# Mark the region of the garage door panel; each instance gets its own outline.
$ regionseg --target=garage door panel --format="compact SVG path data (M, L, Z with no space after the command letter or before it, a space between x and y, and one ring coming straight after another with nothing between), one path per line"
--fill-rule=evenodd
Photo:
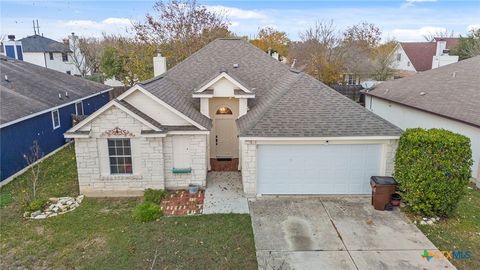
M370 176L379 174L381 145L259 145L257 156L257 185L259 194L370 194L369 180Z

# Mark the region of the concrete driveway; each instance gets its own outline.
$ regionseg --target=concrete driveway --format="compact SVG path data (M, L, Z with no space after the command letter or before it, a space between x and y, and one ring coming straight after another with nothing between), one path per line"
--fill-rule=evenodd
M270 198L266 197L250 201L250 211L252 219L258 264L260 269L410 269L456 269L448 260L434 258L429 262L420 255L426 250L436 250L435 246L412 224L406 219L400 211L387 212L374 210L370 204L370 198L364 197L290 197Z

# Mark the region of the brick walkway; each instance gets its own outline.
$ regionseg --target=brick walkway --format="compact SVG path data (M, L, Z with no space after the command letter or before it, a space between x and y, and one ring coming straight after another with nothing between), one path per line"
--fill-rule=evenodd
M199 190L198 194L190 195L188 191L180 190L182 191L176 191L170 194L169 197L162 201L160 205L164 215L167 216L177 216L190 215L201 214L203 209L203 204L205 195L203 190Z

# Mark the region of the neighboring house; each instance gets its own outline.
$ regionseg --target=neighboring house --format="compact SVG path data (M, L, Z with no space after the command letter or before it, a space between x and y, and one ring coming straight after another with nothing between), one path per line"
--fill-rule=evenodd
M229 163L242 172L243 191L250 196L266 194L370 194L369 178L373 175L390 175L393 169L393 158L401 130L305 73L293 69L242 39L217 39L166 72L163 64L155 69L155 78L137 84L65 133L65 138L74 138L75 142L80 192L93 196L139 195L147 188L168 189L186 188L190 184L206 186L207 170L219 168L218 163Z
M386 82L377 85L373 90L366 92L366 108L403 129L419 127L426 128L442 128L470 137L474 163L472 167L472 176L480 179L479 167L480 159L480 78L479 74L480 66L480 55L460 62L418 74L414 76Z
M14 35L9 35L7 41L3 42L3 46L4 55L11 58L25 61L33 64L73 75L81 75L81 72L78 67L83 68L85 64L83 59L83 55L80 53L78 36L73 33L63 43L38 35L33 35L16 41ZM77 59L77 67L75 59Z
M458 45L459 38L436 38L431 42L399 42L392 53L392 67L398 71L398 76L402 77L415 74L416 73L436 68L453 63L458 62L458 56L449 55L450 50Z
M4 184L8 178L21 170L27 165L23 155L30 153L30 148L36 140L45 155L65 144L63 133L72 127L72 115L89 115L109 101L109 87L101 84L35 65L26 62L0 56L0 70L1 74L0 89L0 178Z

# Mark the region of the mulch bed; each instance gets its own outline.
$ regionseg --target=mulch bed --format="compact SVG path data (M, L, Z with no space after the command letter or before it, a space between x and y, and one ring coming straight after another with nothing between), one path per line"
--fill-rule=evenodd
M163 212L164 216L177 216L190 215L201 214L203 209L204 195L205 197L204 190L200 190L195 194L191 194L187 191L182 190L180 191L176 191L171 193L167 198L162 201L160 205Z

